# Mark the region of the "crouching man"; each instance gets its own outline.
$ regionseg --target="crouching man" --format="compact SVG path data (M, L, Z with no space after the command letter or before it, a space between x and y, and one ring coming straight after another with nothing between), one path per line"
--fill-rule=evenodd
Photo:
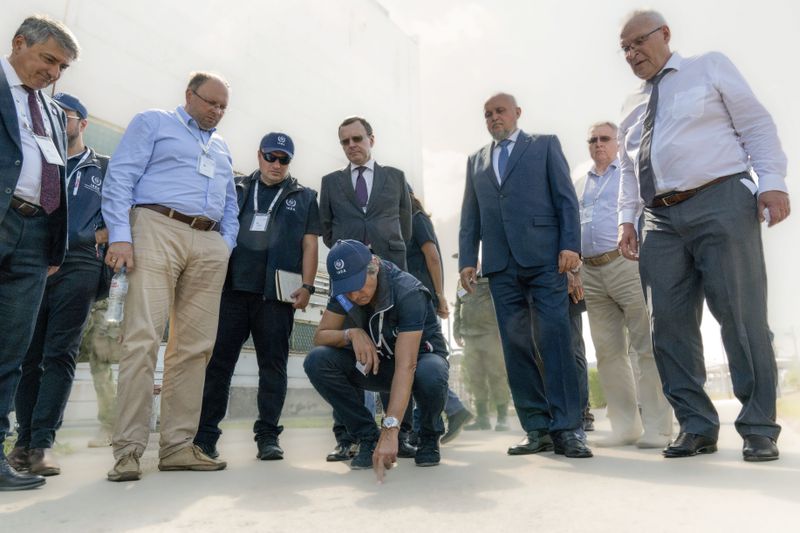
M360 440L360 450L350 463L353 470L374 467L379 480L397 459L399 423L413 394L421 413L420 444L415 458L416 466L435 466L440 460L438 441L444 430L441 415L447 396L448 371L447 352L430 293L416 278L372 254L364 244L353 240L340 240L332 248L327 258L331 297L314 339L316 346L305 359L305 370L314 387L339 415L349 433ZM361 389L392 394L379 430L370 412L364 405Z

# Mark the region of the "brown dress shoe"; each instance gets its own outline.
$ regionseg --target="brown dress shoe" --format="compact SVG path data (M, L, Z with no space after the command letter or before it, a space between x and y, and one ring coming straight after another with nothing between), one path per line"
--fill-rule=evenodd
M8 453L7 458L9 465L17 471L24 471L28 470L30 466L29 451L27 448L20 446L15 447Z
M56 459L54 454L51 448L37 448L29 450L29 456L30 464L29 471L33 474L37 474L43 476L48 476L59 475L61 471L60 465Z

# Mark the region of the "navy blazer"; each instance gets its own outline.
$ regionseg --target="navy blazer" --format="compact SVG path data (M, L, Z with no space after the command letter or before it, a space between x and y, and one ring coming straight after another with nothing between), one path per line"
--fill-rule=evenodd
M477 265L479 243L482 242L482 273L489 274L505 270L510 253L521 267L557 265L560 250L570 250L580 254L580 226L578 200L571 180L567 163L556 135L528 135L520 131L506 168L506 174L499 186L492 164L493 142L469 157L459 233L459 270Z
M4 70L0 67L0 115L2 115L2 126L0 126L0 222L7 215L12 197L18 181L22 165L22 146L16 109L8 82ZM60 165L61 197L60 207L48 216L49 237L48 264L52 266L62 265L67 245L67 204L65 187L66 167ZM67 160L66 121L64 111L49 97L39 90L43 100L46 117L50 122L53 140L64 162Z
M324 243L329 249L340 239L353 239L370 244L374 254L399 266L402 270L406 270L406 242L411 238L412 228L412 212L410 198L404 174L401 170L388 166L381 166L376 163L374 167L374 176L372 190L368 201L366 213L359 206L352 183L350 165L341 170L330 173L322 178L319 204Z

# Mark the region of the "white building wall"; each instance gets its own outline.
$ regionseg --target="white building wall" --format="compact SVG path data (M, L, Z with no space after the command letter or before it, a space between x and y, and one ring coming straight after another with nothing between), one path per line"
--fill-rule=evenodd
M44 13L64 21L76 35L82 47L81 57L64 75L55 88L80 96L92 116L124 128L136 112L151 108L173 108L181 103L190 70L212 70L225 76L232 84L230 107L219 128L233 150L235 169L249 174L256 166L256 152L260 138L269 131L285 131L295 140L296 158L291 171L302 183L318 190L321 176L348 163L338 145L337 126L348 115L358 114L367 118L375 128L376 143L374 153L377 162L401 167L416 190L423 191L419 105L419 68L417 43L395 26L384 9L373 0L283 0L140 0L136 2L84 0L32 0L4 4L0 33L8 43L2 53L10 52L10 41L20 22L30 13Z

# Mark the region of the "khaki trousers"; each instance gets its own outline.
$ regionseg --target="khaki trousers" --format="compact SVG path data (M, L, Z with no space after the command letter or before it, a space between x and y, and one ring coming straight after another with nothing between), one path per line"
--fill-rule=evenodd
M221 291L226 275L229 249L219 232L195 230L186 224L144 208L134 208L131 213L131 223L135 269L129 276L129 287L124 312L122 352L119 367L117 403L119 411L112 442L116 459L132 451L141 456L148 442L153 393L154 374L159 346L169 317L169 338L165 354L161 404L160 458L165 457L191 444L199 422L206 365L211 355L217 329Z
M608 415L614 435L623 438L638 438L644 427L645 437L672 436L672 409L663 394L661 383L654 359L649 320L637 264L620 256L608 264L597 267L584 264L581 271L583 280L591 335L596 351L599 378L608 403ZM639 373L635 379L628 350L628 341L636 358ZM637 381L639 397L637 402ZM638 407L641 403L641 417Z

